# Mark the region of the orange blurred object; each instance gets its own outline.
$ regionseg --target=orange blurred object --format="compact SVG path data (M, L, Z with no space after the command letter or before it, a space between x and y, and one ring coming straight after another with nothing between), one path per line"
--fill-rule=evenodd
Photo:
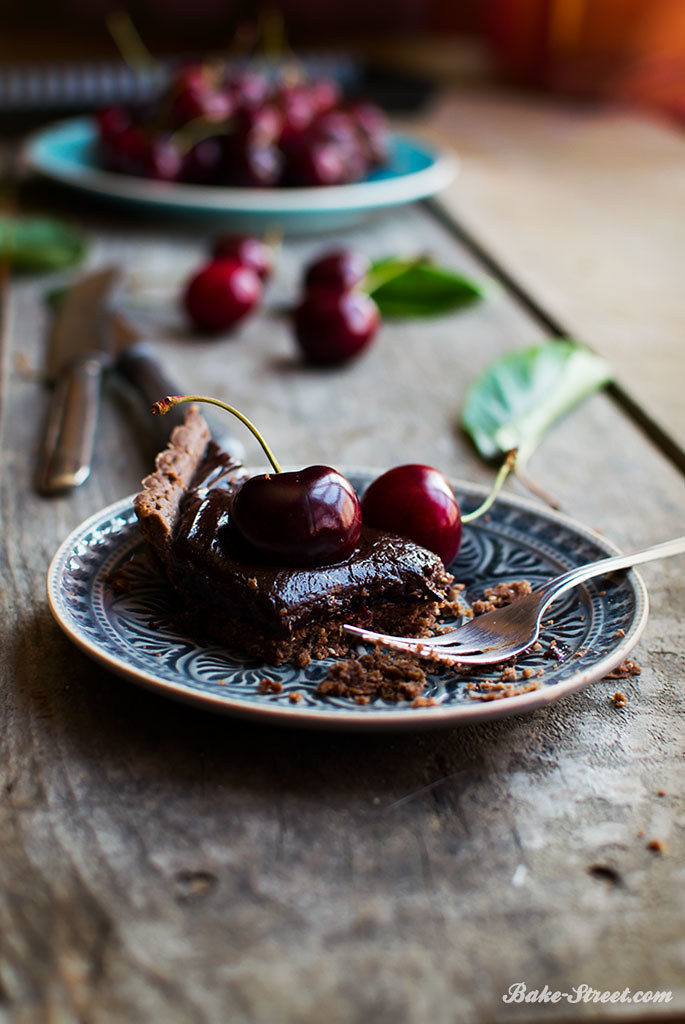
M577 96L609 98L662 108L685 120L685 2L681 0L488 0L486 7L487 31L500 69L509 79Z

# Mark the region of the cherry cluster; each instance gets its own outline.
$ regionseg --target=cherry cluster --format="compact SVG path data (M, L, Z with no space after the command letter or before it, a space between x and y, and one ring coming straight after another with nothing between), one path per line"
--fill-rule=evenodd
M237 409L217 399L199 395L176 395L159 400L152 408L153 413L164 414L177 405L188 402L205 402L218 406L240 419L259 441L273 468L273 472L248 478L237 491L230 512L231 533L246 556L278 565L317 566L336 563L350 556L358 544L363 524L405 537L434 552L448 565L459 551L462 534L462 517L454 491L445 476L435 468L418 464L407 464L393 468L375 479L359 499L351 483L338 471L328 466L316 465L295 471L284 472L258 429Z
M462 525L459 505L449 482L439 470L424 465L406 464L392 469L381 475L367 488L360 501L349 481L339 471L327 466L310 466L298 471L262 475L249 478L237 492L231 514L232 525L247 552L253 556L279 564L305 566L335 563L349 557L356 548L363 524L407 538L435 553L449 566L461 544Z
M387 160L388 130L385 116L378 106L365 101L344 101L334 80L274 79L254 70L232 71L222 64L199 63L180 68L160 100L137 108L120 106L104 108L97 116L99 152L103 165L110 170L170 182L251 187L339 185L359 181Z
M303 294L292 315L295 337L304 359L312 365L340 365L362 352L376 336L381 320L379 310L372 298L364 290L364 281L369 270L369 262L366 256L356 250L341 249L324 253L305 268ZM183 298L185 310L194 326L204 332L216 332L231 329L260 304L264 284L273 272L274 256L272 247L256 237L225 235L215 241L211 260L199 269L187 283Z
M364 279L369 269L369 261L362 253L352 250L339 249L325 254L306 267L304 278L304 293L293 314L295 336L305 360L313 365L336 365L346 362L366 348L376 335L381 319L377 305L363 289Z

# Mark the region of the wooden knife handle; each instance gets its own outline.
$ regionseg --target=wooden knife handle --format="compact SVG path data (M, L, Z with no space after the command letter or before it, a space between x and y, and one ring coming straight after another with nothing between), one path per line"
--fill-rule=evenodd
M55 494L80 485L89 477L99 405L102 364L97 358L88 358L74 363L59 378L54 390L45 427L38 476L38 490L47 495Z
M157 401L168 395L182 394L183 390L177 383L167 376L153 351L143 342L131 346L119 355L117 368L142 396L150 407ZM214 439L239 460L244 460L245 455L244 445L225 426L221 418L213 416L204 405L201 412L207 422ZM158 432L160 443L165 443L174 427L185 422L186 406L178 405L163 416L154 417L150 414L150 429Z

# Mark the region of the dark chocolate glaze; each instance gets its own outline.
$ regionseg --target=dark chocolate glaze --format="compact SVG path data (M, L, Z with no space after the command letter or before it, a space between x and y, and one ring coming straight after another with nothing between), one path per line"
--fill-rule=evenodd
M235 491L247 474L212 441L183 501L172 544L171 569L175 584L204 605L267 630L272 634L284 636L311 623L338 618L381 602L438 599L443 596L444 566L436 555L406 539L364 526L358 547L349 558L336 564L310 568L277 567L245 560L230 528L230 509Z

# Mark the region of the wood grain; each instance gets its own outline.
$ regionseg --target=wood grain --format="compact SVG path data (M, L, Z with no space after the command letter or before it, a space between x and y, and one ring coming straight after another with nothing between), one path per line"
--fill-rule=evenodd
M685 329L682 278L685 250L681 226L685 209L685 140L672 124L631 111L596 108L482 88L446 94L415 128L453 146L463 159L459 180L441 195L440 201L517 280L534 300L570 333L606 356L614 366L618 383L637 407L672 439L685 467L685 404L682 399L683 384L682 339Z
M0 617L3 631L0 748L0 1022L118 1022L404 1024L569 1019L569 1007L535 1006L528 1016L501 1001L510 984L673 990L673 1002L654 1009L656 1020L685 1012L682 947L684 628L682 565L674 561L644 568L654 611L636 656L644 672L622 683L604 681L542 712L453 731L417 732L403 735L312 734L252 726L165 701L98 668L68 642L51 619L44 595L45 572L57 543L85 516L133 490L152 463L145 416L122 386L108 382L92 478L70 497L37 498L31 484L46 392L27 368L39 368L45 325L41 295L55 279L19 280L13 285L0 452L3 480ZM160 334L155 344L171 372L192 387L232 400L260 424L282 461L384 464L414 460L435 463L451 474L483 482L491 478L455 428L465 389L488 359L540 336L539 327L502 290L489 304L440 320L387 325L367 356L339 372L312 372L298 364L287 324L264 310L232 338L192 339L170 302L151 318ZM606 395L596 395L552 430L530 467L561 500L564 509L628 548L682 533L683 479ZM210 234L78 208L74 210L94 235L93 264L115 259L148 280L181 273L198 259ZM377 255L426 249L456 268L480 275L473 258L421 208L339 238ZM293 298L303 263L324 240L287 241L268 306ZM629 1019L607 1004L579 1008L595 1018ZM621 711L609 699L619 684L629 701ZM661 855L646 848L651 837L667 844Z

